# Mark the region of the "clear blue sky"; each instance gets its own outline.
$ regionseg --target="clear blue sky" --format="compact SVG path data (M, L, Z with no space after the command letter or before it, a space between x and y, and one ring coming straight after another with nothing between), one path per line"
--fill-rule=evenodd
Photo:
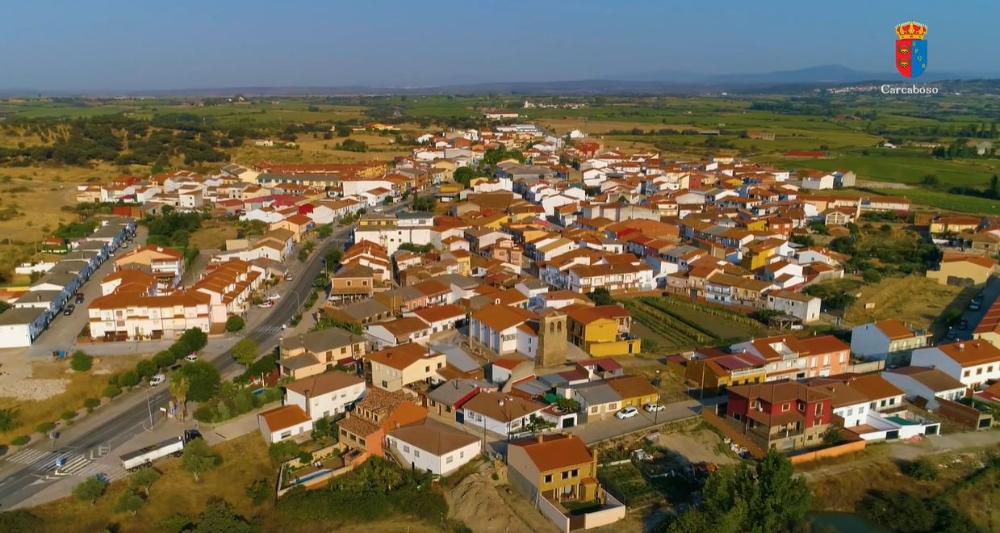
M912 18L929 25L929 71L1000 73L996 26L1000 16L1000 1L902 1L720 0L716 1L542 0L531 1L247 0L154 1L72 0L6 2L0 20L0 88L67 90L312 85L374 85L411 86L494 81L547 81L604 78L649 71L682 71L702 73L764 72L836 63L866 71L892 72L893 25Z

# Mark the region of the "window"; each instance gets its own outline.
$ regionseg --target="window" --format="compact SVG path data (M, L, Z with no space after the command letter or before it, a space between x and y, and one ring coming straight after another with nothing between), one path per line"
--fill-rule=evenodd
M798 405L798 410L801 412L805 412L805 403L799 402Z
M411 448L407 445L404 445L403 448L404 453L409 453L410 449Z
M788 412L790 409L790 403L786 403L782 404L782 412Z
M419 450L415 449L414 450L414 457L420 457L420 453Z
M980 367L976 369L976 375L981 375L983 371L983 369L984 368Z
M573 469L571 472L571 477L578 477L578 469Z
M544 482L547 483L551 483L552 481L552 476L550 473L549 475L545 475Z
M445 462L448 464L452 463L454 458L452 457L454 456L448 456Z
M969 370L965 370L963 373L963 377L970 377L971 373L971 371Z
M564 481L565 480L569 478L569 472L567 471L565 471L561 473L561 476Z
M821 403L816 403L815 406L815 415L820 416L822 415L823 409L823 404Z

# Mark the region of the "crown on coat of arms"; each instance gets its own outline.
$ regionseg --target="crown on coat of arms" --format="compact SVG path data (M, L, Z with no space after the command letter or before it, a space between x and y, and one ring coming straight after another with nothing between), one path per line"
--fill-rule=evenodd
M917 22L909 21L896 26L895 29L898 39L903 40L922 40L926 39L927 30L927 26Z

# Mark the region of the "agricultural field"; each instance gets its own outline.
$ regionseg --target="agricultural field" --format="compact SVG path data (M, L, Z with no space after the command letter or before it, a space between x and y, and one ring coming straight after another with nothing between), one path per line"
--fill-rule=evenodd
M767 329L752 319L734 313L696 305L669 297L642 297L633 299L624 299L619 302L627 308L633 318L632 333L653 346L645 346L643 351L661 353L690 349L698 346L731 344L751 337L764 335Z

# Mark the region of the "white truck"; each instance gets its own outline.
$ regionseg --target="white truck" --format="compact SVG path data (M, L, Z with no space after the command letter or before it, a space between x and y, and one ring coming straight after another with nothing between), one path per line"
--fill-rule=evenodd
M201 434L196 430L186 430L182 436L175 437L119 456L124 469L131 471L150 465L154 461L172 454L176 457L181 455L186 444L196 438L201 438Z

